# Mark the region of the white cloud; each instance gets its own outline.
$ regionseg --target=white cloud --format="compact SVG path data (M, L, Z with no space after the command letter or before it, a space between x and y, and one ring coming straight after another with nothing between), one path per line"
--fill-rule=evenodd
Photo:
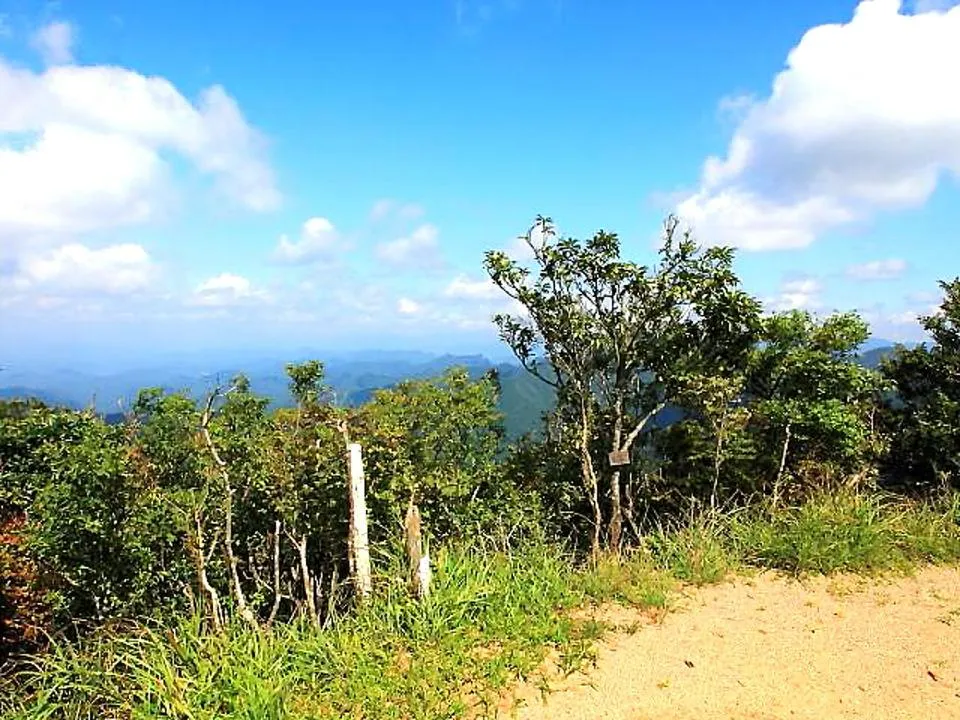
M71 243L43 253L29 254L19 260L18 267L11 281L12 289L58 296L77 294L127 294L147 289L157 273L157 269L149 254L142 246L135 244L122 244L93 249L81 244Z
M333 225L328 219L321 217L313 217L304 222L300 232L300 241L290 241L286 235L281 236L275 252L275 257L278 261L292 264L309 262L330 257L336 250L344 248L339 234Z
M113 66L56 65L41 73L15 67L0 58L0 244L7 246L44 233L72 234L149 220L157 215L170 198L174 169L167 157L175 154L201 172L214 178L220 191L246 207L260 211L275 208L280 199L260 134L247 123L235 101L218 85L202 91L197 102L192 104L168 80Z
M907 263L904 259L890 258L892 259L870 261L862 264L857 264L849 266L846 270L847 276L859 280L883 280L896 278L903 274L907 268Z
M13 244L18 236L39 233L70 234L149 220L165 201L164 187L165 171L162 160L149 148L124 135L101 133L73 125L52 123L45 126L35 141L25 150L0 146L0 244Z
M951 91L960 62L960 7L912 15L903 13L899 0L861 0L850 23L818 26L808 31L787 58L787 67L775 78L770 96L749 106L732 139L725 158L711 157L705 162L699 188L678 204L677 212L695 227L702 240L756 250L807 246L828 229L868 219L880 211L921 205L931 196L942 172L960 173L960 94Z
M793 310L812 310L821 306L820 296L822 291L821 282L814 278L797 278L783 281L779 293L774 297L764 299L764 305L770 310L777 312Z
M473 300L492 300L506 297L500 289L489 279L474 280L464 275L458 275L448 284L443 293L445 297L458 299Z
M920 307L914 306L892 314L887 317L887 321L895 325L904 325L919 324L920 318L939 314L943 311L937 302L929 302Z
M427 223L418 227L409 235L387 242L379 244L375 250L376 257L382 262L396 266L403 266L426 267L439 264L438 230L434 225Z
M400 314L407 315L414 315L421 312L422 308L420 304L406 297L403 297L398 300L397 306L397 310Z
M74 42L74 28L69 22L57 21L45 25L35 32L31 39L31 44L40 54L46 64L51 65L60 65L69 63L73 61L72 47Z
M220 308L265 301L269 300L269 296L265 291L256 289L248 278L230 273L223 273L203 281L195 290L189 304L210 307L216 307Z

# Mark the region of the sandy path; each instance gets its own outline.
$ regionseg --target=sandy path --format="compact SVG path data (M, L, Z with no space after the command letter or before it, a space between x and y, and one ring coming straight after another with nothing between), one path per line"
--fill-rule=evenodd
M660 624L646 624L633 634L615 635L600 648L597 667L585 676L570 678L543 704L534 688L520 689L525 704L514 714L517 718L562 720L604 718L613 720L794 719L945 720L960 717L960 569L928 568L911 578L865 581L854 578L790 580L768 574L688 593L680 611L668 613Z

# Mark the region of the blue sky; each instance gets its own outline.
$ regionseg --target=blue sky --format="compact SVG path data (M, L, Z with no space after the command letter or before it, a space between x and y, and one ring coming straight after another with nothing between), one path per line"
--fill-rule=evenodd
M937 280L959 273L960 105L954 72L960 65L960 9L940 0L838 0L651 3L622 0L433 0L417 3L152 3L0 1L0 346L3 353L132 354L195 348L417 348L456 352L497 347L489 316L505 304L483 279L483 250L507 248L537 213L549 214L564 233L582 237L600 228L620 233L627 257L650 261L662 216L677 210L703 241L741 246L736 265L745 283L769 308L860 309L883 338L917 339L916 316L937 304Z

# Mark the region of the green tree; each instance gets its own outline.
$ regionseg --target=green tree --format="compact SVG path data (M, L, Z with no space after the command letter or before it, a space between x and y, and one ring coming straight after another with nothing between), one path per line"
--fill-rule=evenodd
M492 373L473 381L465 368L450 368L439 379L405 381L390 389L378 390L362 411L363 438L371 493L380 519L398 517L410 501L419 505L433 533L444 536L456 533L475 501L489 501L498 490L499 472L497 457L503 435L502 416L497 408L497 383Z
M752 415L751 429L758 439L759 462L756 467L771 480L775 496L779 496L787 480L823 481L863 469L871 458L874 447L874 415L881 385L879 374L858 364L855 358L857 350L869 336L869 326L855 313L836 313L819 321L807 312L797 310L773 315L764 319L761 343L753 351L748 370L746 389Z
M294 551L288 576L300 587L294 594L301 613L317 624L321 621L324 577L331 578L331 588L338 576L342 577L346 554L347 520L346 480L347 476L346 448L349 437L350 413L332 404L332 393L324 381L324 365L312 359L304 363L287 365L290 390L297 404L295 409L281 409L274 414L272 436L269 449L270 483L268 493L275 517L277 543L282 534L290 540ZM330 607L334 601L331 589L326 598Z
M525 316L497 315L495 320L502 338L527 370L556 388L559 408L577 423L582 479L594 514L593 553L599 552L602 516L598 493L599 482L592 450L595 434L610 457L629 455L636 441L652 427L654 419L666 406L677 401L691 384L703 378L729 374L742 366L756 336L760 304L741 289L732 267L733 251L728 248L701 248L673 217L667 219L657 266L646 266L622 259L618 235L601 230L584 242L569 238L556 238L551 221L541 216L523 238L534 256L534 271L498 252L487 252L485 266L493 282L525 310ZM621 543L623 520L621 470L616 465L607 472L609 508L606 539L609 547L617 551Z
M921 323L932 339L932 343L909 349L900 346L893 356L881 364L881 371L892 383L894 394L885 413L885 423L891 438L891 447L885 463L903 485L917 489L928 489L950 484L960 488L960 351L960 278L939 284L945 295L938 311L921 319Z

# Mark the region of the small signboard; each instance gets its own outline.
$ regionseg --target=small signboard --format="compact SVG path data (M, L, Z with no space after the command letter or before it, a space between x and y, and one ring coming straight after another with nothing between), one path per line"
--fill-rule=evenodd
M618 467L625 466L630 464L630 459L629 452L624 450L625 451L614 451L609 453L608 460L611 467Z

